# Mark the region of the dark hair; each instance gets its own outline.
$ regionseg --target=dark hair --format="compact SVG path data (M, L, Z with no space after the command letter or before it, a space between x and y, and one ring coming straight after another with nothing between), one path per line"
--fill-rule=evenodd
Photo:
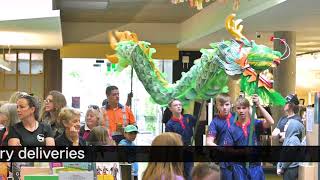
M110 95L111 91L114 90L118 90L118 87L114 86L108 86L106 89L106 94L107 96Z
M225 93L222 93L217 95L215 101L216 99L216 104L218 102L222 104L223 104L227 102L231 102L231 98L229 94Z
M171 106L174 101L177 101L182 102L178 99L174 98L175 99L171 99L168 103L168 107L172 107Z
M290 109L292 109L292 111L296 114L298 114L300 110L300 109L299 105L296 105L292 103L288 103Z
M30 107L34 107L35 108L34 115L35 118L38 122L39 118L39 113L40 109L38 100L34 97L29 95L21 95L18 99L18 100L21 99L26 99L28 103L29 108Z

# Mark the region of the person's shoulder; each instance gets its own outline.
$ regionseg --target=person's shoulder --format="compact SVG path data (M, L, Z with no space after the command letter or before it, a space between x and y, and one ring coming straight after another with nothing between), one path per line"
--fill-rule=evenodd
M182 115L186 118L190 118L194 119L194 116L190 114L184 114Z
M230 131L235 131L239 128L241 128L237 125L236 120L234 123L230 125L229 130Z
M166 124L172 124L176 121L174 121L170 118L167 122Z
M22 123L23 122L20 122L16 123L16 124L12 126L12 129L16 130L25 129Z
M280 121L284 121L288 120L288 118L285 114L285 116L281 116L279 120L280 123Z
M255 119L254 118L255 124L259 124L265 122L263 120L259 119Z
M175 175L175 180L184 180L184 177L183 176Z
M12 127L18 127L16 128L23 127L23 123L21 121L17 123Z
M51 125L47 123L43 122L39 122L39 127L44 128L49 128L50 127L51 129Z
M79 136L79 145L82 146L86 146L86 142L83 138Z
M55 139L55 140L62 141L60 140L65 140L66 139L65 132L61 133L63 134L58 135Z
M255 122L263 122L263 120L261 119L255 119L254 118Z
M119 143L118 145L120 146L121 145L126 145L126 140L124 139L122 139Z

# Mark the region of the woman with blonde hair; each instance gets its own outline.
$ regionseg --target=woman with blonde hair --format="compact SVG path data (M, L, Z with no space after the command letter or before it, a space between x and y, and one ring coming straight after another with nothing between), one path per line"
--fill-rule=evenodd
M84 146L86 145L84 140L79 136L80 126L80 112L76 110L71 108L65 107L66 108L62 108L58 116L58 119L64 127L64 131L60 136L55 139L55 144L58 146Z
M80 129L80 136L86 141L90 135L91 132L93 128L98 126L101 124L102 118L102 114L100 111L99 106L95 105L90 105L88 108L88 109L85 116L85 125L83 125Z
M100 146L107 146L109 145L114 146L116 145L114 141L110 138L107 128L101 126L97 126L93 128L92 128L89 136L87 140L87 141L89 145Z
M149 162L147 167L143 174L142 180L183 180L183 163L181 162ZM166 132L157 136L152 142L152 146L183 146L183 143L180 135L175 133L170 132Z
M65 97L61 92L53 90L54 91L50 91L48 95L44 101L44 103L41 109L41 112L40 121L50 125L53 131L54 135L54 137L57 137L63 133L63 127L61 123L59 122L58 121L58 116L60 112L61 109L67 105Z
M19 119L17 113L17 105L12 103L6 103L0 107L0 124L1 128L0 133L0 146L6 146L8 142L8 138L9 128L19 121Z
M20 91L14 91L16 92L12 93L9 99L9 103L16 103L20 96L21 97L23 95L28 95L28 93Z

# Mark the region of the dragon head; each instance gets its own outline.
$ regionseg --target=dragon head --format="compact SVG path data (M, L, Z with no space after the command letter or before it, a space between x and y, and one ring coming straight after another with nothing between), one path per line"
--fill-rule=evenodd
M239 47L240 57L242 57L236 61L243 68L250 67L259 72L263 71L271 67L271 66L275 66L279 65L281 60L286 59L287 55L284 59L283 57L288 51L289 47L283 39L280 39L281 43L286 46L286 50L282 55L280 52L272 50L272 49L264 45L259 45L254 42L247 39L242 33L243 25L239 24L243 21L240 19L234 20L236 14L232 14L227 17L226 22L226 28L230 34L234 36L237 41L240 45ZM273 38L270 40L279 39L277 38Z
M272 50L272 49L266 46L257 44L253 41L251 41L250 49L247 55L247 62L251 67L257 71L261 71L260 72L270 68L272 65L273 67L279 65L281 60L282 55L280 52Z

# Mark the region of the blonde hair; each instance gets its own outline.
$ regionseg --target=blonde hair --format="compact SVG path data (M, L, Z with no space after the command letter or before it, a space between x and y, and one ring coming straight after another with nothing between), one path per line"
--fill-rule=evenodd
M175 179L175 175L182 176L183 176L183 163L181 162L149 162L147 167L143 174L142 180L155 179L160 179L163 177L166 179L173 180ZM183 143L180 135L175 133L170 132L166 132L157 136L152 142L152 146L183 146Z
M13 103L7 103L3 105L0 108L0 113L4 114L8 119L8 122L4 125L7 127L13 126L15 124L20 121L17 114L17 105Z
M97 119L97 126L101 125L103 117L103 116L99 109L98 110L93 108L88 108L88 109L85 116L85 121L87 124L87 117L90 112L92 112L95 116Z
M235 105L237 106L235 107L240 106L250 107L250 103L246 98L242 97L238 97L238 100L237 98Z
M19 98L24 95L28 95L28 93L19 91L15 91L17 92L12 93L9 99L9 103L16 103Z
M5 104L9 102L7 101L0 101L0 107Z
M58 116L58 123L60 123L64 128L66 123L67 125L72 119L76 117L80 117L80 112L77 110L71 108L65 107L66 108L62 108Z
M51 90L47 96L51 95L53 99L52 98L54 107L53 114L53 118L50 113L51 112L46 112L45 109L45 103L43 103L41 110L41 114L40 121L44 121L46 118L51 122L49 123L56 122L57 117L60 112L60 110L64 107L66 107L66 101L65 97L61 92L53 90L52 92Z

